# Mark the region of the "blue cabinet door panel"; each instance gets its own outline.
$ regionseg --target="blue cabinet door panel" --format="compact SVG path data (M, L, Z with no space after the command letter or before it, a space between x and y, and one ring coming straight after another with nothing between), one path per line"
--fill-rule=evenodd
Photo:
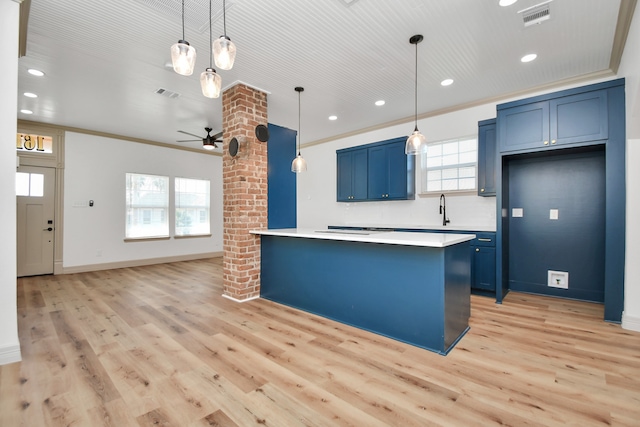
M358 200L366 200L367 196L367 178L368 162L367 153L361 150L353 151L352 179L353 199Z
M268 163L268 228L272 229L287 228L295 228L297 224L296 197L296 174L291 172L291 161L295 156L297 131L268 123L269 134L267 159Z
M405 153L405 141L403 140L398 143L391 144L387 146L388 169L388 189L387 194L389 199L407 199L408 186L407 179L407 174L413 172L407 170L408 159Z
M498 121L500 124L500 147L502 152L516 150L536 148L540 148L548 145L549 131L549 103L545 101L498 111Z
M596 91L561 98L550 101L550 114L551 144L567 144L608 139L607 100L607 91Z
M496 145L497 141L496 136L496 119L480 122L478 134L478 196L495 196L496 192L496 169L495 165L496 159Z
M387 151L385 146L376 146L368 149L369 170L368 171L368 199L384 199L387 189L388 170L387 159Z

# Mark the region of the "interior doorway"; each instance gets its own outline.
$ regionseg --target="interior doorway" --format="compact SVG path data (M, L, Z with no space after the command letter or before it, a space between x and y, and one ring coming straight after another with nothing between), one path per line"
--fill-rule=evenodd
M17 273L18 277L38 275L53 274L54 270L55 188L56 172L55 168L35 166L21 166L17 168L16 183L17 221Z

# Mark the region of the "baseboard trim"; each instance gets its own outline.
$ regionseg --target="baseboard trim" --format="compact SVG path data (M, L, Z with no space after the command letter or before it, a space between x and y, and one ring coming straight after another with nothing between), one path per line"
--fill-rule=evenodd
M625 329L640 332L640 317L637 317L626 315L623 313L622 317L622 321L621 325L623 329Z
M226 298L238 303L243 303L260 298L260 295L241 300L225 294L222 294L222 297Z
M0 365L4 365L19 362L21 361L21 352L20 345L15 345L11 346L0 348Z
M191 254L187 255L164 257L153 258L137 260L130 260L119 262L96 264L91 264L79 266L63 267L61 272L55 274L69 274L90 272L95 271L108 270L120 268L134 267L175 262L221 257L222 257L224 252L208 252L210 253Z

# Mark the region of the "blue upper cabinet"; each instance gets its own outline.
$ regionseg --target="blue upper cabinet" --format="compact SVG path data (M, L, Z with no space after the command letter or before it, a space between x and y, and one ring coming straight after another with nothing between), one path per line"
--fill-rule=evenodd
M523 105L511 106L507 108L508 104L499 107L498 113L500 152L524 151L552 149L558 146L604 140L608 138L607 90L589 92L569 95L554 99L528 103Z
M361 201L396 200L415 199L415 174L414 170L415 160L414 156L408 156L404 153L405 137L390 140L337 151L337 200L342 202Z
M497 152L496 151L496 119L490 119L478 123L478 196L496 196L496 169L495 165Z
M367 199L367 182L368 158L366 150L340 150L337 154L337 200L346 202L353 201L363 201Z

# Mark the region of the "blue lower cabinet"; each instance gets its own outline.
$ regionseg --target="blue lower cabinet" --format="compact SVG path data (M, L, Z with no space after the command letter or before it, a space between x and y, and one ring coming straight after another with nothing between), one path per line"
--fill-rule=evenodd
M472 289L484 291L495 292L496 278L496 260L495 247L477 246L472 246L472 280L471 285Z

